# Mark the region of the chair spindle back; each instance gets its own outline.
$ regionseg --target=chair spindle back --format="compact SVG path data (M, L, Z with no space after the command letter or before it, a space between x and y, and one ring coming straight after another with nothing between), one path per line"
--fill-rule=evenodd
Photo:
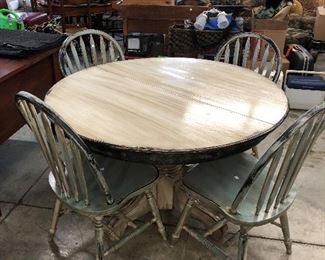
M113 201L108 185L101 172L91 152L81 138L65 123L61 117L57 114L46 104L38 98L26 92L22 91L16 94L16 103L19 110L34 134L49 165L56 182L57 187L64 199L69 200L73 199L75 203L82 203L87 207L90 203L88 193L88 185L85 175L85 166L88 165L87 170L93 174L100 188L103 192L106 198L107 203L111 204Z
M284 202L291 190L305 159L316 140L325 128L325 101L305 113L289 128L280 136L258 161L251 173L234 200L231 209L232 212L236 212L238 207L243 200L258 177L263 170L268 170L260 191L260 194L256 206L256 216L260 213L265 204L264 212L268 213L272 206L275 210L280 204Z
M217 62L222 60L226 63L231 63L239 66L248 68L254 71L257 70L258 73L268 78L272 77L272 81L277 82L279 78L281 72L282 62L281 53L279 49L273 41L273 40L266 36L255 33L242 33L232 37L222 46L218 49L215 59ZM275 71L274 76L271 75L272 71Z
M60 50L59 55L59 61L62 74L66 76L89 67L125 59L123 52L121 48L114 38L104 32L96 30L90 29L89 30L85 30L68 37L63 43Z

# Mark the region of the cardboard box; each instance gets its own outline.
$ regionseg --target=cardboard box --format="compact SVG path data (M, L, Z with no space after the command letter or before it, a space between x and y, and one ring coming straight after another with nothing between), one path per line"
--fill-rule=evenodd
M251 28L253 32L256 32L262 34L271 38L276 44L279 48L282 53L283 53L285 45L286 35L289 20L287 19L283 20L263 19L256 19L255 16L254 11L252 14L252 21Z
M314 27L314 39L318 41L325 41L325 5L323 6L319 6L316 10L316 19Z
M285 74L288 69L289 69L290 65L290 61L284 56L282 56L282 72Z

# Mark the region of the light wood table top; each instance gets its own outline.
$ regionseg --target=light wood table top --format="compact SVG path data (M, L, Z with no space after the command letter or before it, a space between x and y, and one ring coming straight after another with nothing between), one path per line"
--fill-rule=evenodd
M123 159L161 163L188 163L214 159L248 149L259 142L282 122L289 110L285 94L271 81L245 68L212 61L184 58L149 58L110 63L91 68L72 74L59 82L49 91L45 101L67 121L80 135L91 143L95 149L109 155Z

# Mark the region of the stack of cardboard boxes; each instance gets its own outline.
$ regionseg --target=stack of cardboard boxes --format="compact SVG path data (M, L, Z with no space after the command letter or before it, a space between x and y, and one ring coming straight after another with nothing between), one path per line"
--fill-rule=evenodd
M314 27L314 40L319 41L325 41L325 3L323 6L319 6L316 10L316 19Z

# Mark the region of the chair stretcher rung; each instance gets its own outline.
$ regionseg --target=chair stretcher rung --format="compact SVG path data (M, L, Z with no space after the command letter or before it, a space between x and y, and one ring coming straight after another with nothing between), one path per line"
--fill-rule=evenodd
M187 233L198 241L202 244L208 248L217 256L222 258L223 259L229 259L225 252L218 247L207 239L201 235L185 226L183 228Z
M106 251L105 250L104 256L105 256L115 251L121 247L130 240L136 236L142 233L143 232L155 222L156 221L154 218L147 222L134 231L130 234L122 239L117 243L111 247L111 248Z

